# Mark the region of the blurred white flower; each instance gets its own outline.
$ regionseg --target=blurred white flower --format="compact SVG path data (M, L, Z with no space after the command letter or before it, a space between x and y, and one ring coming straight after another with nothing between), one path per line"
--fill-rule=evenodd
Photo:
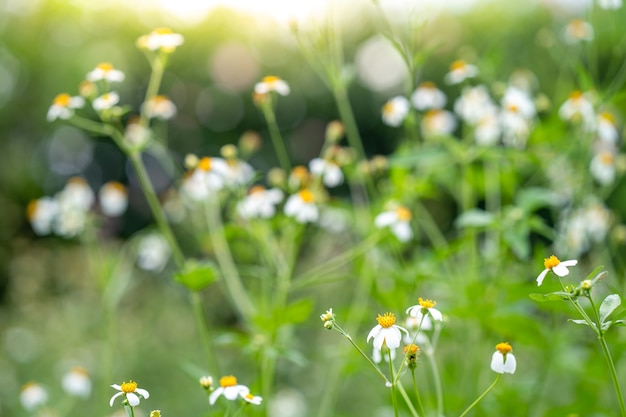
M182 190L183 194L192 200L197 201L204 200L216 192L224 188L226 184L225 178L230 175L229 172L230 168L224 159L215 157L203 157L192 170L184 179L182 185Z
M512 353L512 348L509 343L500 343L496 345L496 352L492 355L491 364L491 369L495 372L500 374L507 373L513 374L516 369L516 360Z
M498 141L501 134L501 125L498 110L496 106L488 106L483 116L475 123L474 135L476 144L483 146L494 146Z
M84 106L85 102L84 98L77 96L71 96L68 94L64 93L56 96L47 113L47 121L53 121L57 119L70 119L74 114L74 109L81 108Z
M602 185L609 185L614 182L616 175L615 156L613 152L606 150L604 150L597 153L592 159L590 163L590 172L597 182Z
M411 96L411 102L416 109L422 111L430 109L440 109L445 106L447 99L444 93L432 82L425 82L420 84Z
M46 403L48 399L48 394L46 390L40 385L34 382L30 382L23 386L20 393L20 401L23 407L28 411L32 411Z
M446 135L450 135L456 127L456 121L452 113L446 110L436 109L430 110L423 117L421 125L422 134L427 137Z
M246 185L253 179L255 172L251 165L244 161L234 158L226 159L226 166L223 174L226 185L233 187L236 186Z
M149 398L149 393L146 389L138 388L137 383L132 380L128 382L124 382L120 385L114 384L110 386L119 391L120 391L111 397L110 402L110 406L112 407L114 402L117 397L123 396L128 403L131 407L135 407L140 404L140 397L145 399Z
M124 136L124 143L130 148L136 149L140 149L144 147L149 141L151 137L151 132L149 128L143 126L137 122L133 121L128 123L125 129Z
M370 331L367 337L367 343L373 338L373 347L380 351L384 343L388 349L395 349L399 347L402 340L402 336L401 331L408 334L408 331L402 327L395 325L396 319L394 313L386 313L383 315L378 315L377 320L378 324Z
M260 94L262 95L267 94L272 91L274 91L281 95L285 96L290 93L290 88L287 82L276 76L271 76L271 75L263 78L259 83L255 84L254 91L256 94Z
M309 223L316 222L319 217L319 210L315 202L314 196L308 189L304 189L292 195L288 198L284 208L284 213L288 216L293 217L300 223Z
M435 301L418 297L418 304L410 307L405 311L409 316L417 318L419 314L427 314L431 316L433 320L438 321L442 321L443 317L441 312L438 309L434 308L437 303Z
M138 243L137 252L137 265L142 269L154 272L160 272L166 265L169 260L171 251L167 242L160 234L152 233L141 237Z
M177 109L175 105L170 99L163 95L158 95L143 103L142 108L148 118L157 118L163 120L168 120L175 116L177 112Z
M536 114L536 110L534 102L527 92L514 86L509 86L506 90L501 101L501 105L504 112L509 111L518 114L527 119L533 118Z
M583 215L585 227L587 235L592 241L597 243L601 242L605 239L606 235L610 228L612 219L611 212L604 204L597 202L593 202L584 209Z
M566 25L563 31L564 40L570 44L575 44L584 41L589 41L593 40L594 36L594 31L592 26L587 22L580 19L573 19Z
M91 71L87 74L86 78L88 81L95 82L102 80L110 82L122 82L125 78L125 74L121 71L114 68L112 64L108 63L99 63L94 70Z
M410 211L404 206L400 206L396 208L382 212L375 217L374 223L377 228L389 227L393 234L402 242L406 242L412 239L413 235L413 232L410 226L410 222L412 215Z
M244 396L243 397L244 401L254 405L260 405L262 402L262 397L253 395L249 393Z
M119 94L113 91L112 92L106 93L94 99L92 105L95 111L101 111L109 109L116 105L120 99Z
M396 96L385 103L382 108L382 119L384 123L388 125L393 127L397 127L401 125L408 114L410 107L409 100L402 96Z
M579 91L575 91L570 94L568 99L563 103L559 109L559 115L561 119L568 121L572 121L576 122L581 121L588 130L592 130L596 122L596 117L592 102L588 97L588 95Z
M462 82L466 79L475 77L478 73L478 68L475 66L467 63L463 60L458 60L453 62L450 66L450 70L444 77L444 81L449 84L458 84Z
M59 208L56 199L49 197L44 197L32 201L28 204L27 211L27 215L33 229L37 235L47 235L51 233L53 226L53 224L58 214Z
M74 396L86 398L91 394L92 387L92 383L87 370L81 367L74 367L63 376L62 381L62 387L67 394Z
M169 28L157 28L147 35L141 36L137 41L137 46L142 49L146 49L152 51L159 51L167 53L173 52L176 48L184 43L184 38L182 35L175 33Z
M549 257L544 259L544 264L545 268L539 275L536 280L538 286L542 285L543 280L549 271L553 272L556 276L562 277L566 276L570 273L568 267L577 265L578 261L574 260L560 261L554 254Z
M472 87L467 87L463 88L461 95L455 102L454 107L455 113L465 122L471 125L478 123L484 117L489 114L498 113L496 105L493 102L488 92L487 88L483 85L480 85Z
M119 216L125 212L128 206L128 192L125 186L116 181L111 181L106 183L100 188L98 196L99 196L100 208L103 214L107 216L114 217Z
M209 398L210 405L214 405L217 400L220 396L224 396L228 400L232 401L237 399L246 397L250 392L249 388L243 385L237 384L237 380L235 376L230 375L228 376L223 376L219 382L220 386L216 390L212 392Z
M612 113L606 112L600 112L597 117L597 131L599 139L603 141L611 144L615 144L618 140L619 135L618 130L616 124L615 118Z
M343 173L340 167L336 163L320 158L313 158L309 164L309 169L311 173L322 178L324 185L331 188L339 185L343 183L344 179Z
M68 181L65 186L57 195L57 200L62 210L66 208L73 208L84 211L88 211L91 207L95 199L95 195L85 179L81 177L71 177Z
M275 188L271 189L266 189L261 186L256 186L251 188L247 196L242 199L237 206L237 211L241 217L246 219L255 218L270 218L274 216L276 212L276 205L280 203L283 199L283 192L279 189Z

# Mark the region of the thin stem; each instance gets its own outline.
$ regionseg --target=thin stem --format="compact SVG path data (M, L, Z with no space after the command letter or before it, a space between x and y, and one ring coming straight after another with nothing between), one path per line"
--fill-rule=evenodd
M411 369L412 380L416 397L420 411L421 415L425 417L425 412L423 406L423 405L419 391L416 378L415 375L415 369Z
M393 362L390 349L388 349L387 356L388 354L388 359L390 371L390 378L394 381L391 385L391 389L392 403L394 411L394 417L398 417L399 413L398 411L397 398L395 380L394 375Z
M149 123L149 119L147 113L148 107L146 103L153 99L158 93L164 71L166 55L158 54L151 62L152 71L144 100L144 105L141 111L139 124L143 127L147 127Z
M497 374L496 378L492 384L470 405L459 417L463 417L476 405L493 389L498 382L502 375L503 374Z
M363 160L365 157L365 152L362 141L350 103L345 85L342 82L338 81L333 84L333 92L340 116L341 120L343 121L346 132L346 137L350 146L354 149L357 154L357 160Z
M288 173L291 171L291 164L284 142L277 124L273 107L271 96L268 96L266 101L264 101L261 105L262 112L266 120L272 142L282 169Z
M425 350L425 352L431 366L436 391L437 403L437 415L442 417L444 408L443 407L443 393L442 386L437 364L434 357L434 353L432 348Z
M208 325L207 325L202 304L202 301L198 292L192 291L191 294L191 301L202 345L207 357L208 367L216 374L221 374L214 347L211 341L212 340Z
M407 349L405 353L397 374L393 381L394 385L397 381L405 364L410 353L410 349ZM427 313L422 313L422 316L418 325L418 328L413 338L409 344L409 347L414 344L418 336L425 318Z
M410 399L404 387L400 381L399 381L397 386L399 391L406 403L413 416L414 417L420 417L420 416L410 400ZM426 415L422 414L421 416L423 417Z
M384 380L386 384L392 384L389 380L382 372L379 368L372 360L368 355L364 353L361 349L354 341L350 335L345 332L342 328L335 323L333 327L336 330L346 338L354 347L367 361L377 372Z

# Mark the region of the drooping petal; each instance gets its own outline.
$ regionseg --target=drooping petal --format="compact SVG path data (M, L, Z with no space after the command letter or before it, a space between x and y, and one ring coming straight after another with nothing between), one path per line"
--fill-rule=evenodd
M218 387L209 397L209 399L210 405L214 405L216 401L219 397L224 392L224 388L222 387Z
M493 371L501 374L504 373L504 356L498 351L497 351L493 353L491 361L491 368Z
M548 269L544 269L539 275L536 280L538 286L541 286L543 281L545 277L549 271Z
M387 333L386 332L387 329L381 328L381 330L376 334L374 338L373 345L376 348L380 350L381 349L383 344L386 340Z
M142 396L142 397L146 399L149 398L149 393L147 390L139 388L136 388L135 391L138 394Z
M386 344L389 349L394 349L399 347L401 342L402 337L400 330L395 326L386 329L385 336Z
M140 401L139 397L135 394L131 392L126 394L126 397L130 406L134 407L138 405L139 405Z
M408 222L398 222L392 225L391 224L391 229L394 235L402 242L406 242L412 239L413 235L413 232Z
M506 356L506 360L503 365L503 372L512 374L515 372L516 368L516 360L513 354L509 352Z
M412 317L418 317L418 314L420 314L422 309L421 305L415 305L408 308L407 307L406 314L407 314ZM419 316L420 318L422 317L420 316Z
M119 391L123 391L122 390L121 386L116 384L112 384L111 387Z
M371 338L376 336L382 328L382 326L381 325L377 325L373 328L372 328L367 337L366 342L370 343L369 342L369 341Z
M122 393L124 392L119 392L117 393L111 397L110 402L110 406L112 407L114 402L116 398L124 394ZM111 386L114 387L115 389L115 386Z
M438 310L434 308L429 308L428 310L433 320L440 321L442 321L442 313Z
M552 272L560 277L563 277L568 275L569 274L569 270L566 265L562 262L552 268Z
M374 221L375 226L379 228L391 225L397 221L397 214L393 211L388 211L378 214Z

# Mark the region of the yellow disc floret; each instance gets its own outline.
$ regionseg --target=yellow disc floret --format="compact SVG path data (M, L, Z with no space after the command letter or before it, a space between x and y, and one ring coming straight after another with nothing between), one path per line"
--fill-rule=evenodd
M544 265L546 269L551 269L558 265L560 262L560 260L554 255L552 255L548 258L544 258Z
M435 306L437 303L436 302L432 300L426 299L425 300L420 297L419 299L418 297L418 302L420 306L427 309L435 307Z
M211 158L207 157L203 157L198 163L197 168L207 172L211 170Z
M407 344L403 349L403 351L406 355L407 351L410 355L416 355L419 351L420 349L418 345L412 344Z
M396 321L395 315L392 313L387 312L383 315L378 315L377 320L378 324L384 328L388 328L394 325Z
M412 216L411 212L405 207L401 206L396 209L396 213L398 220L406 222L411 220Z
M503 342L496 345L496 350L498 350L502 355L506 355L506 354L511 352L513 350L512 349L511 345L507 342Z
M56 96L53 101L53 104L58 106L67 107L70 105L71 100L71 96L67 93L63 93Z
M263 84L264 83L266 83L270 85L270 86L274 84L279 81L280 81L280 78L276 76L270 75L266 76L262 79Z
M135 392L135 391L137 388L137 383L131 380L128 382L123 382L121 385L121 391L125 393L130 393Z
M308 189L304 189L299 192L299 194L300 198L306 203L311 203L314 201L314 197L310 190L306 190Z
M467 65L465 61L463 60L456 60L458 61L454 61L450 66L450 70L461 70L465 69Z
M221 387L227 387L236 386L237 384L237 380L235 376L229 375L227 376L223 376L220 380L219 382Z
M103 62L105 63L99 63L97 66L97 68L105 72L108 72L114 69L113 65L107 62Z

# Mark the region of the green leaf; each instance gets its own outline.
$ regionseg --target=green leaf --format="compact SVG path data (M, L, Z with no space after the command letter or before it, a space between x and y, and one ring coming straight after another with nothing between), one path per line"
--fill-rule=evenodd
M303 322L308 319L311 313L313 306L313 302L309 299L301 299L295 301L287 306L281 311L276 311L276 315L278 318L277 322L284 324L295 324Z
M572 295L566 292L560 291L558 292L554 292L545 294L535 293L529 294L529 297L535 301L542 302L549 301L562 300L566 300Z
M529 213L534 211L542 207L559 205L563 199L558 194L551 190L545 188L535 187L522 190L516 195L516 205L520 207Z
M606 297L603 301L599 309L601 323L603 323L614 310L621 304L621 300L618 294L611 294Z
M469 210L463 213L457 218L455 222L455 226L459 228L470 227L483 227L488 226L493 223L494 219L493 214L484 211L479 209L472 209L474 210Z
M217 280L219 274L218 269L212 262L200 262L191 260L187 262L183 271L175 275L175 279L184 286L193 291L199 291L207 287L215 281Z

